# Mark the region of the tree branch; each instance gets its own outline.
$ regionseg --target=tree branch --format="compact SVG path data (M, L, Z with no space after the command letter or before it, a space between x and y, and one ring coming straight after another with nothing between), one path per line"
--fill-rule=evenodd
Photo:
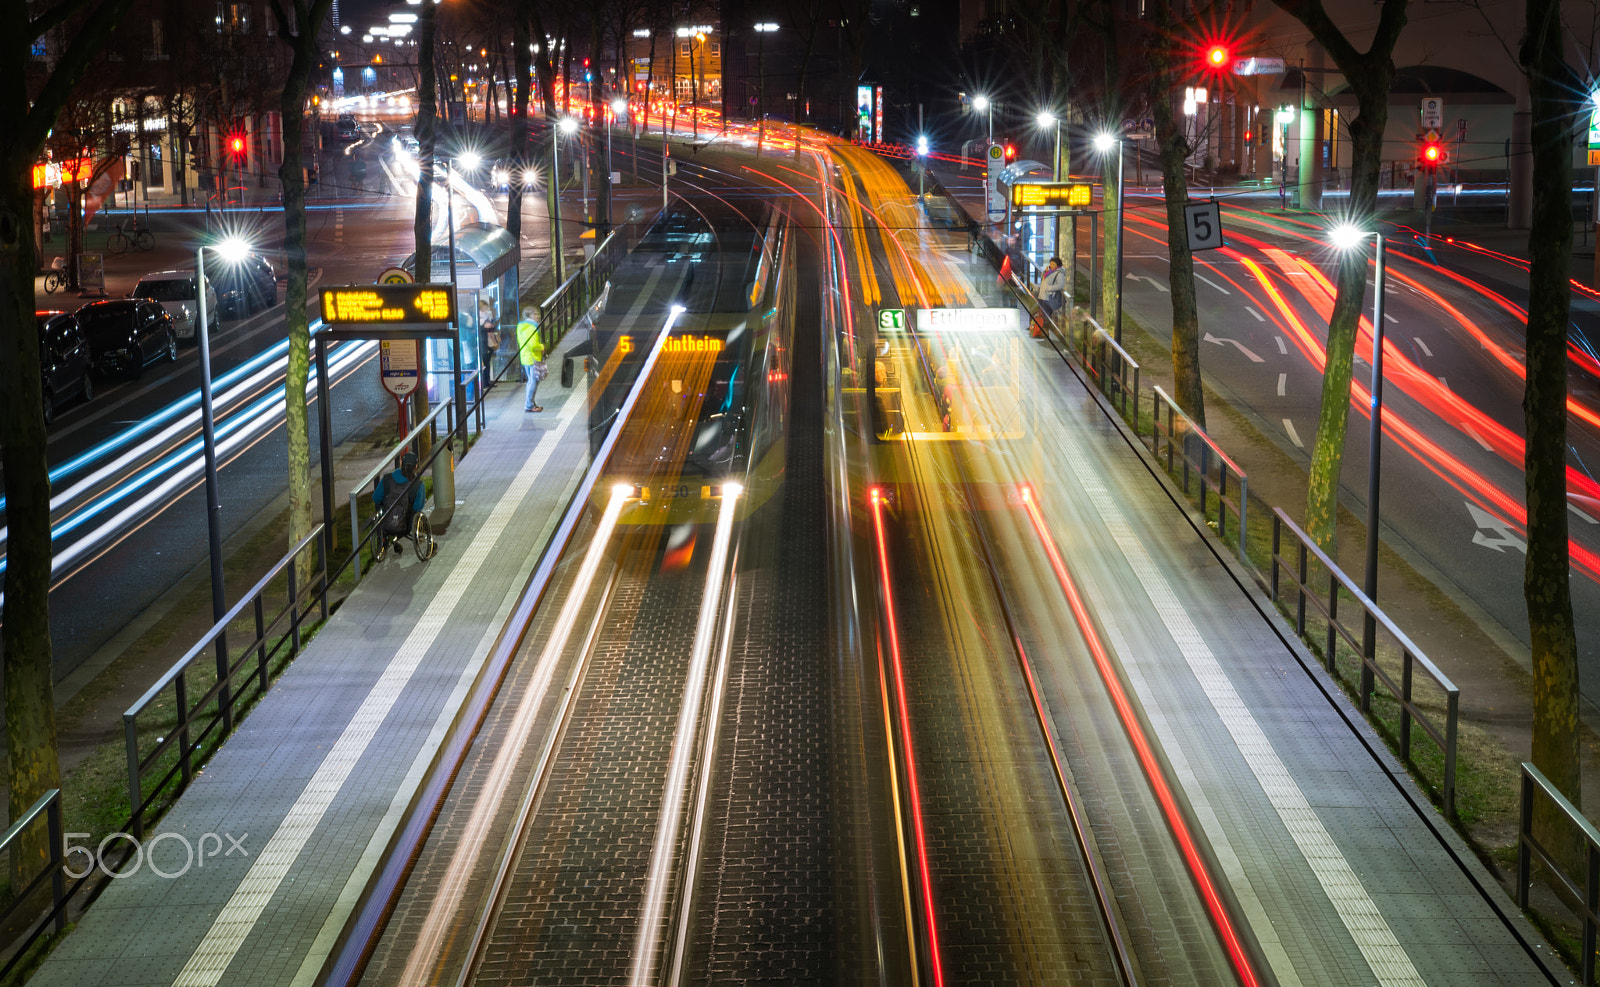
M42 13L28 24L30 41L36 41L50 30L60 25L94 0L66 0Z
M125 13L131 6L134 0L106 0L90 11L82 28L58 61L26 117L17 139L31 157L42 147L61 109L68 101L81 76L109 38Z

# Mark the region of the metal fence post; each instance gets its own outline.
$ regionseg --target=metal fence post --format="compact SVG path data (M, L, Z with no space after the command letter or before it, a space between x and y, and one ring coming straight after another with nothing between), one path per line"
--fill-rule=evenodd
M1445 762L1443 797L1447 816L1454 819L1456 815L1457 747L1458 739L1459 689L1453 689L1447 696Z
M1517 846L1516 889L1515 897L1519 908L1526 909L1528 905L1531 876L1531 854L1530 847L1534 786L1525 763L1521 772L1519 825Z
M1326 631L1325 662L1327 670L1332 674L1336 672L1336 652L1339 638L1337 632L1337 609L1340 585L1336 574L1329 573L1329 593L1328 626Z
M1402 647L1402 664L1400 742L1402 758L1409 759L1411 748L1411 704L1413 692L1413 662L1410 650Z
M123 717L126 749L132 835L137 838L143 838L142 786L140 777L136 717L124 713Z
M1595 983L1596 911L1600 904L1600 852L1591 842L1587 846L1587 863L1585 887L1585 910L1582 940L1583 948L1582 977L1585 984Z
M350 515L352 538L352 562L355 581L359 582L362 576L362 571L360 554L361 536L358 502L359 492L353 490L350 495Z
M1297 539L1298 547L1298 559L1297 584L1298 592L1296 634L1303 636L1305 632L1306 593L1307 573L1307 548L1303 541Z
M1275 511L1273 516L1271 544L1270 573L1270 584L1271 598L1275 604L1280 598L1279 565L1279 556L1281 545L1281 519Z
M52 874L52 891L54 922L56 933L65 932L66 918L64 905L65 893L64 864L64 831L60 793L58 788L47 806L47 837L50 843L50 866Z

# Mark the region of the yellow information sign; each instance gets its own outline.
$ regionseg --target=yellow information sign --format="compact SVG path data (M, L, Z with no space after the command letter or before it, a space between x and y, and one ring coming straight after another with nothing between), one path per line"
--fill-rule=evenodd
M322 290L322 318L326 324L393 324L444 323L452 321L454 315L452 293L448 284L381 284L327 287Z
M1029 183L1013 185L1011 189L1011 202L1014 207L1083 208L1090 206L1092 201L1093 185L1089 183Z

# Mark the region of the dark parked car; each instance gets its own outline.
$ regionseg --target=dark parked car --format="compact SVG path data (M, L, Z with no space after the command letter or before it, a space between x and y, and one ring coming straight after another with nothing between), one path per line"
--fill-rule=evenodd
M57 407L77 395L87 402L94 397L94 387L90 371L90 351L76 318L68 313L57 311L37 311L36 317L40 346L44 422L48 425L53 423Z
M135 377L141 376L145 364L164 359L177 361L177 336L172 318L159 303L148 299L133 298L99 301L82 306L75 315L91 350L91 362L94 372L104 375L128 373Z
M269 261L252 251L236 262L219 262L214 266L208 262L206 274L218 294L223 317L230 319L240 319L277 304L277 277Z

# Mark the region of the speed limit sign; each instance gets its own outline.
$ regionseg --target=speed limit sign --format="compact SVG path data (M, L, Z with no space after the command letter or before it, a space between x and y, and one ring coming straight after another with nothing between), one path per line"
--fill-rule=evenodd
M1220 216L1220 205L1215 199L1204 202L1189 203L1185 205L1185 224L1188 246L1191 251L1219 248L1224 246Z

